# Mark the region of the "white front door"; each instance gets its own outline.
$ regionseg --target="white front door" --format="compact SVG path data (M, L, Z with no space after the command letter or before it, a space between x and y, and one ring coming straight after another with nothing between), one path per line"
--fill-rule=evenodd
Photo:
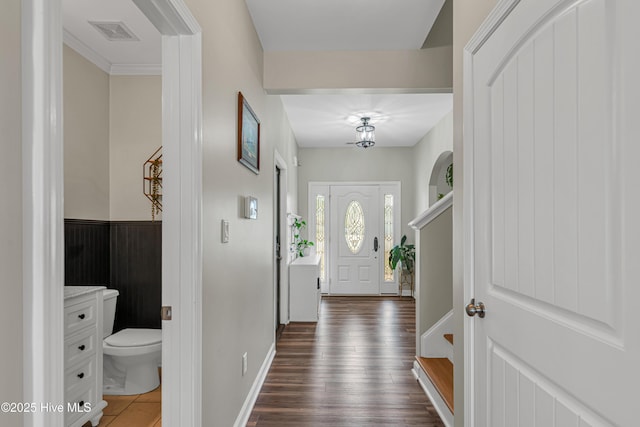
M466 50L464 176L465 180L466 294L485 304L486 317L467 318L465 330L473 335L466 348L471 363L467 365L469 425L493 427L532 426L638 426L637 401L640 378L640 330L637 305L640 298L640 178L640 129L637 124L640 113L640 56L638 52L640 6L638 0L512 0L499 3L501 8Z
M330 190L332 203L331 208L331 241L331 271L330 294L352 294L376 295L380 293L380 258L384 250L380 248L379 199L379 185L360 185L358 186L332 186Z

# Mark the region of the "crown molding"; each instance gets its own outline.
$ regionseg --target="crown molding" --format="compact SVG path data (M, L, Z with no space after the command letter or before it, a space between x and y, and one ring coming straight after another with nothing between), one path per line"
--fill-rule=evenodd
M162 75L162 68L161 64L112 64L110 70L110 75Z
M108 74L110 75L111 63L79 39L65 29L63 29L63 41L64 43L86 59Z
M105 72L110 75L162 75L162 68L161 64L113 64L67 30L63 28L63 42L79 54Z

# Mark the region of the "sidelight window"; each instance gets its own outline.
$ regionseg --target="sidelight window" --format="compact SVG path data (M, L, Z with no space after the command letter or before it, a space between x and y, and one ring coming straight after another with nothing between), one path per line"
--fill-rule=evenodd
M320 255L320 279L323 283L326 277L325 262L325 199L324 195L317 194L316 199L316 211L315 215L316 225L315 231L316 235L315 237L316 241L315 246L317 255Z
M394 237L393 232L394 224L393 226L394 217L393 219L394 199L393 194L384 194L384 263L384 282L394 282L394 274L388 262L390 252L393 246L393 241Z

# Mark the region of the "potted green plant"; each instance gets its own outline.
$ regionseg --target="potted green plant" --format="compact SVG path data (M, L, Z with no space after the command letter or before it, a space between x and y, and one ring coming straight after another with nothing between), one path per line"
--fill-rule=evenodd
M395 246L390 250L388 262L392 270L396 270L399 263L402 267L402 274L399 286L400 286L400 294L402 294L402 285L405 281L409 283L412 296L413 294L413 276L415 261L415 245L411 244L406 244L407 236L403 234L400 244Z
M302 229L306 228L306 221L300 218L294 218L294 221L292 225L293 229L293 243L295 252L301 257L308 255L310 247L315 245L313 242L303 238L302 239L301 232Z
M446 171L445 178L446 183L450 189L453 189L453 164L451 164L447 167ZM438 200L442 199L445 195L442 193L438 193Z

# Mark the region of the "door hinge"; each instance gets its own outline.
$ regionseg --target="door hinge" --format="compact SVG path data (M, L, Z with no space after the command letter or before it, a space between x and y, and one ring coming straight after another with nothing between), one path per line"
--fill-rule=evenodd
M172 306L162 306L161 309L161 320L172 320Z

